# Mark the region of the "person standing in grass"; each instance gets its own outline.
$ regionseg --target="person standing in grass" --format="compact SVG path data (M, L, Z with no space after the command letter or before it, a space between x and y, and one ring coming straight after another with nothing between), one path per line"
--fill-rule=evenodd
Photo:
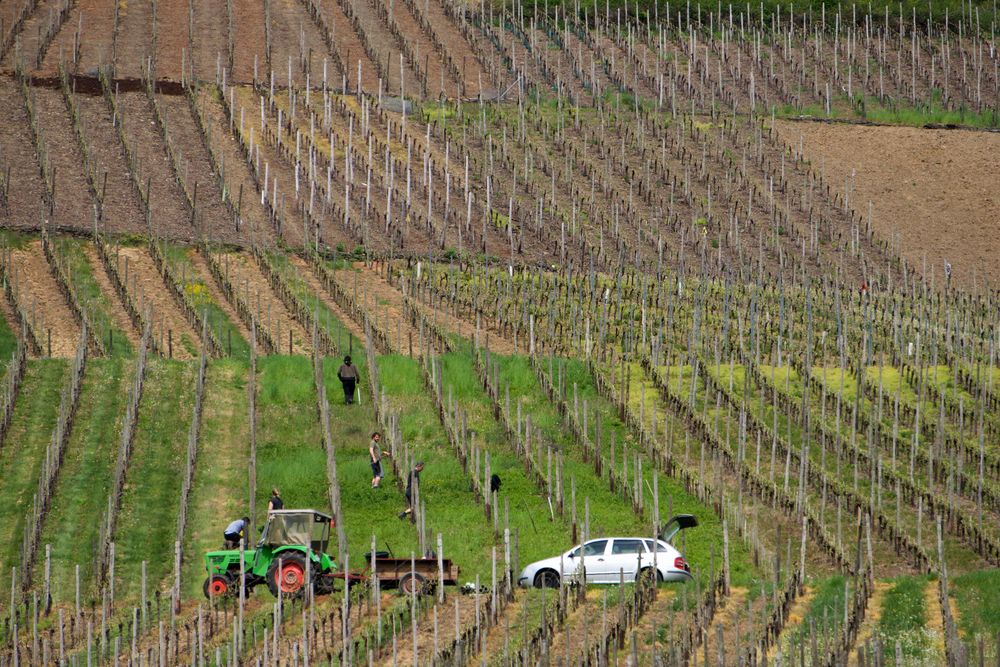
M344 363L338 368L338 377L342 383L345 400L345 404L349 405L353 404L356 384L359 378L358 370L352 363L350 355L344 357Z
M372 433L369 449L370 461L373 476L372 483L372 488L379 488L381 480L384 474L381 461L383 456L391 456L391 452L382 450L380 446L381 437L379 432Z
M272 494L268 504L268 512L269 514L274 511L283 509L283 501L280 496L280 490L275 486L272 490Z
M408 476L405 492L405 496L407 501L407 507L399 516L400 520L413 515L413 507L414 489L419 487L419 480L420 474L424 468L424 462L418 461Z

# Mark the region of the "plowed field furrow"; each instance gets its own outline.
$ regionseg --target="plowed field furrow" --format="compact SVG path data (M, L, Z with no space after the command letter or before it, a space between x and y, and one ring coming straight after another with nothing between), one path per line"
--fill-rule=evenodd
M329 55L321 33L300 0L270 0L272 63L276 85L285 86L289 85L289 64L291 68L291 84L299 86L304 86L307 72L311 72L311 85L317 76L322 77L322 60Z
M401 72L400 51L391 32L381 21L371 2L377 2L382 0L367 0L352 3L353 10L363 30L378 56L381 67L385 68L388 73L388 81L384 82L386 91L398 95L400 91L400 76ZM416 76L405 60L402 65L405 91L412 95L415 91L419 90Z
M27 71L35 71L39 50L44 47L44 39L51 26L58 25L58 10L66 4L66 0L41 0L29 18L25 21L19 34L19 49L12 48L3 59L3 65L13 69L16 63L14 61L16 50L19 58L23 60ZM65 56L68 60L71 54L68 49Z
M37 87L34 90L35 108L46 143L49 147L50 159L56 171L55 184L55 217L50 222L60 229L89 230L92 226L94 200L85 175L83 160L72 126L72 122L64 100L60 91Z
M101 186L104 190L103 220L98 224L101 231L113 233L144 232L146 228L142 206L131 182L125 155L111 122L111 117L104 99L98 96L77 95L75 99L79 107L84 130L98 168Z
M195 231L192 225L184 194L174 177L166 147L156 126L150 103L144 93L121 93L119 102L124 118L125 135L136 153L140 157L139 174L145 190L148 186L149 205L153 213L151 222L154 234L174 239L189 240L195 237ZM181 147L179 141L171 137L175 150Z
M96 75L98 67L108 64L111 60L112 48L111 39L114 23L114 3L107 0L76 0L70 15L62 29L57 35L47 51L42 69L48 72L56 72L61 58L65 59L68 69L89 75ZM80 33L79 44L80 56L76 63L71 62L76 34L79 29Z
M152 326L152 337L160 344L164 355L169 355L169 346L171 339L173 344L173 357L182 359L194 357L199 350L200 334L189 325L182 312L165 286L146 248L130 247L122 247L119 251L119 268L132 298L141 312L145 313L149 309ZM126 276L126 261L128 265Z
M129 316L124 309L119 298L116 293L101 262L96 249L91 243L85 243L82 247L91 268L92 274L104 297L112 322L117 329L125 334L135 350L139 340L139 334L136 330Z
M446 63L435 49L434 44L427 33L423 29L405 2L394 3L394 17L404 38L409 44L426 78L426 97L439 98L442 94L446 97L453 98L458 97L459 91L457 83L447 69Z
M148 58L157 57L157 76L167 76L178 79L180 54L179 46L174 55L178 63L172 69L165 63L161 65L159 56L161 39L169 42L174 34L186 35L186 22L179 25L165 22L163 18L164 5L173 3L157 3L157 42L153 42L153 0L125 0L120 2L118 33L114 65L116 77L139 78Z
M27 115L18 85L12 78L0 77L0 118L5 119L0 125L0 169L6 179L8 172L10 178L8 207L0 206L0 221L4 227L36 227L47 212L44 202L45 193Z
M336 0L320 0L319 4L322 9L327 23L334 37L337 52L344 66L348 89L353 89L357 86L358 66L360 61L361 69L361 81L363 89L369 92L378 91L379 79L378 70L365 51L359 36L350 20ZM332 88L339 89L344 81L330 78L327 84Z
M365 339L364 331L361 325L350 316L330 297L328 292L309 264L297 255L290 255L289 260L298 271L302 279L309 288L351 333L361 342Z
M194 2L193 23L194 63L195 79L214 82L218 66L220 75L223 68L228 69L228 55L229 25L226 0L200 0ZM234 41L234 52L240 45Z
M253 82L256 68L256 73L259 78L266 78L267 65L265 51L265 35L263 3L258 0L233 0L233 11L234 71L231 79L236 82L249 84Z
M292 354L304 354L309 352L311 337L291 315L272 289L269 283L254 260L246 254L230 253L217 258L238 296L250 309L260 326L269 332L279 349L275 352L289 353L289 331L292 338Z
M426 663L434 653L435 648L441 650L456 639L456 610L458 617L459 633L476 622L476 595L453 595L443 604L427 609L418 620L415 631L417 652L414 656L414 628L410 625L400 628L400 633L397 637L397 647L394 655L391 643L384 650L383 659L377 663L381 667ZM480 604L485 603L485 599L480 598Z
M240 238L236 230L227 206L223 203L217 177L212 168L211 159L205 148L197 125L193 117L186 97L174 95L159 95L157 99L175 149L178 170L188 193L193 197L197 188L196 229L200 235L210 235L212 239L227 242L238 242Z
M191 77L192 65L197 70L202 65L198 56L192 61L189 12L192 3L188 0L171 0L166 2L156 1L156 14L157 28L154 57L157 77L181 80L183 62L183 77ZM223 34L218 34L214 40L225 49L225 39ZM152 2L152 0L128 0L131 7L134 2ZM210 62L214 70L214 54Z
M250 170L240 150L239 145L230 130L229 121L224 108L205 88L198 95L198 103L209 131L211 149L224 175L228 190L241 218L240 228L235 230L238 239L244 243L249 239L258 244L269 245L273 244L275 235L267 214L260 202L260 191L255 187ZM239 109L238 104L235 110L238 124Z
M11 263L18 280L19 301L34 322L34 328L42 345L42 354L46 356L73 357L79 342L80 330L64 297L50 271L39 241L32 241L26 250L16 249L11 251Z
M459 69L460 73L464 72L466 98L477 97L480 93L480 82L484 89L494 87L487 73L482 67L476 56L475 50L452 20L446 14L441 0L415 0L420 3L424 14L433 26L438 36L443 42L446 48Z

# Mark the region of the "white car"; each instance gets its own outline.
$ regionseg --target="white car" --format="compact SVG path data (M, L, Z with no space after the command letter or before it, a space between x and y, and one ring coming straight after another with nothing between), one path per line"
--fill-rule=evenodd
M677 515L670 520L660 532L657 540L641 537L614 537L593 539L558 556L533 563L522 569L517 584L522 587L556 587L562 580L579 581L584 572L586 583L603 584L619 583L623 575L626 581L634 581L644 574L656 572L660 581L684 581L691 578L690 567L678 550L670 544L670 540L682 530L696 526L698 520L692 515Z

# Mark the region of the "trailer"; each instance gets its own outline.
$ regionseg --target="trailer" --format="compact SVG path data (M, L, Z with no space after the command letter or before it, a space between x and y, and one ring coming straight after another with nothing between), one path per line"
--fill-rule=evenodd
M443 569L443 585L457 585L461 569L448 558L439 560L435 557L421 558L396 558L388 552L375 552L374 566L370 554L366 555L367 567L357 574L365 580L378 579L381 588L397 588L408 595L413 593L420 594L430 592L441 582Z

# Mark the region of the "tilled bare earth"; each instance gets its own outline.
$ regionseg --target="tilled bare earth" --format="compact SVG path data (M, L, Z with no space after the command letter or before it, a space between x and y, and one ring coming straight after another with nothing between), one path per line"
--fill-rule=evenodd
M229 253L219 257L218 260L237 294L254 314L260 326L268 331L278 347L277 353L289 353L288 338L291 330L292 341L291 352L295 354L306 354L310 353L309 336L303 328L292 316L271 288L270 284L251 256L237 253Z
M72 312L50 271L39 241L33 241L26 250L16 249L11 252L12 270L17 277L20 302L33 324L41 344L43 356L49 354L48 341L51 336L51 357L73 357L79 343L80 329L73 317Z
M955 282L968 286L987 278L993 286L1000 280L1000 265L994 260L1000 250L1000 196L996 187L1000 164L1000 134L976 131L779 121L776 127L783 140L797 151L801 139L804 152L814 172L824 171L831 188L842 193L849 184L855 209L867 217L868 201L873 202L873 222L876 235L885 240L902 237L902 253L911 267L922 272L925 259L928 274L933 272L940 283L946 261L951 263Z
M365 336L362 325L342 309L329 295L322 282L306 261L296 255L290 255L290 261L297 270L302 279L314 294L322 300L324 304L359 341L365 341Z
M173 340L173 357L182 359L191 358L199 348L200 336L193 330L164 284L146 248L128 247L121 247L120 252L119 268L125 280L125 261L128 260L128 272L127 276L128 290L141 312L149 307L153 324L151 336L160 344L164 354L168 354L169 340Z
M456 627L455 620L457 606L459 633L476 622L476 606L475 595L452 595L441 605L427 609L416 625L417 657L413 653L413 631L411 626L404 627L398 636L397 648L394 656L391 647L383 660L378 663L384 667L403 665L417 664L415 657L422 663L426 663L435 650L435 641L438 650L445 648L456 639ZM435 608L437 613L435 622Z
M32 91L36 112L48 151L49 158L55 170L55 208L52 223L61 229L89 230L92 223L93 200L85 174L82 154L73 131L72 122L60 90L36 87Z
M354 264L353 271L339 271L336 279L350 291L357 280L359 286L358 301L365 306L370 318L383 327L388 335L394 352L407 354L411 345L418 346L419 332L405 315L403 294L387 282L378 271L368 267L362 261Z
M47 211L43 204L44 187L39 174L39 169L26 110L17 84L12 78L0 77L0 124L0 168L6 179L9 168L10 182L8 208L0 207L0 224L6 227L36 227L39 221Z

